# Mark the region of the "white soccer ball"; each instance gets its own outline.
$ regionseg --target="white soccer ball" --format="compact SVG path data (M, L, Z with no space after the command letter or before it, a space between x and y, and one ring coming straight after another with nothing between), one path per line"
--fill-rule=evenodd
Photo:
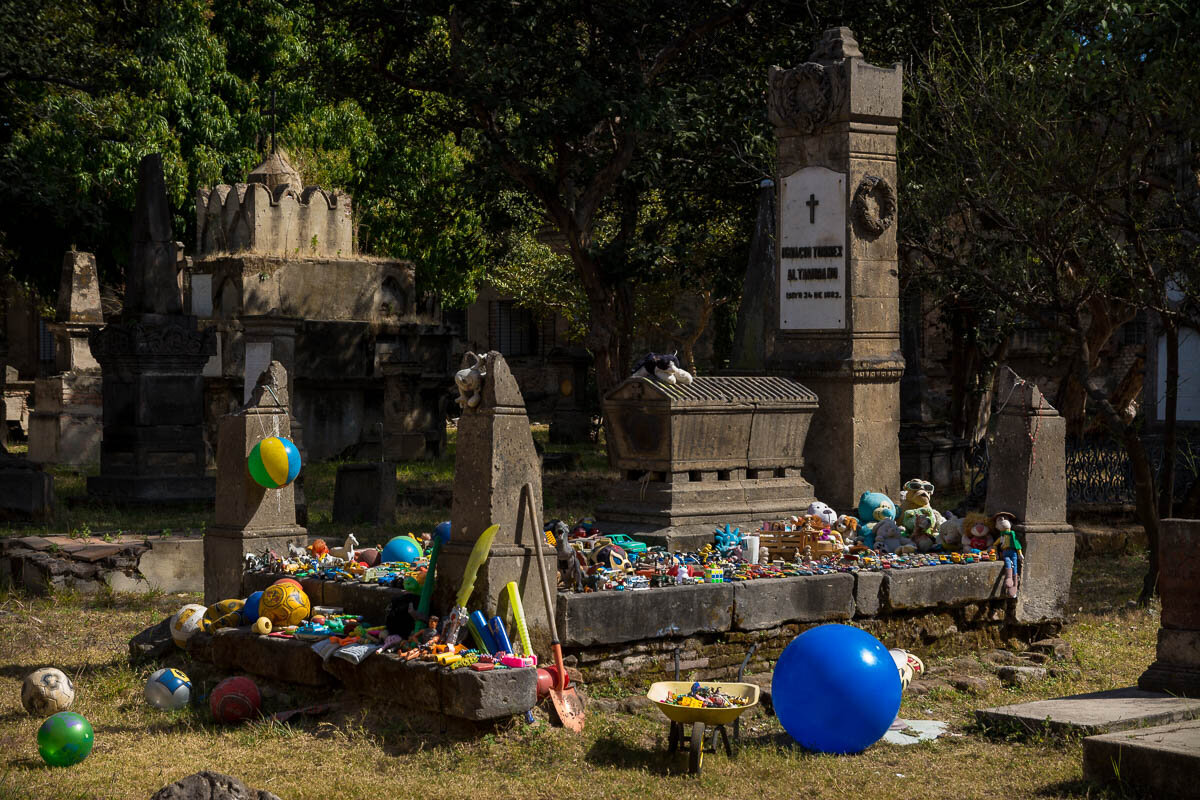
M186 642L197 632L203 630L203 621L206 607L198 604L188 604L179 609L172 617L170 623L171 635L176 645L182 648L186 646Z
M75 689L69 677L59 669L50 667L37 670L26 676L22 685L21 702L26 711L37 716L46 717L68 709L75 698Z
M145 698L150 705L160 710L166 711L175 710L185 707L190 700L191 683L187 675L180 670L171 668L163 668L152 673L147 682L145 689Z

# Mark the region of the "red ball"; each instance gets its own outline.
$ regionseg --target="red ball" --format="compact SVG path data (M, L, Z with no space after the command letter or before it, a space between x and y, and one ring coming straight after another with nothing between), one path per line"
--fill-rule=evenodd
M214 720L221 723L235 723L258 716L261 705L261 696L258 688L252 680L246 677L231 677L218 684L210 695L210 707Z
M303 590L303 588L299 581L295 579L287 577L276 580L272 585L281 584L288 584L292 585L297 589Z

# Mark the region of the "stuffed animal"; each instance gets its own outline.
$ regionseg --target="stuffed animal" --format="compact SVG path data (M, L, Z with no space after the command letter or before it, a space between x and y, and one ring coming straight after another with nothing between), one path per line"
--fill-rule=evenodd
M903 512L920 508L930 508L936 517L936 525L939 526L944 520L944 516L932 509L931 499L935 489L933 484L923 480L914 478L905 483L902 493L902 504L899 516L903 517Z
M985 551L991 547L993 541L990 520L987 516L981 513L971 512L966 515L964 521L962 539L962 552Z
M884 518L874 525L875 551L896 554L904 554L916 552L916 547L903 534L903 530L893 518Z
M884 519L896 519L896 507L887 495L879 492L863 492L860 498L858 506L858 518L860 522L859 540L868 547L875 548L875 539L874 530L877 523Z
M842 515L833 523L833 529L839 533L845 545L850 546L857 543L859 522L856 517L849 515Z
M808 506L807 515L815 515L821 518L826 526L832 526L837 520L837 515L835 511L826 504L820 501L814 501Z
M467 352L464 357L464 363L471 360L471 365L459 370L455 375L454 380L460 396L455 400L462 409L475 408L480 404L482 387L486 374L486 367L483 359L473 352Z
M692 384L693 377L690 373L682 369L677 354L656 354L650 353L643 357L637 364L633 373L632 377L650 377L667 384L679 384L685 386Z
M902 525L905 529L909 538L919 552L927 553L933 550L937 543L936 538L937 528L933 514L928 512L932 509L913 509L904 513L904 519Z
M964 520L951 512L947 512L946 519L938 526L937 539L938 544L945 552L958 552L961 547Z

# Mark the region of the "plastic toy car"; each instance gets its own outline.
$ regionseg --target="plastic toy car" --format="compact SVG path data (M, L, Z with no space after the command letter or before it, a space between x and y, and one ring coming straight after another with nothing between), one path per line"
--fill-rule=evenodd
M636 540L624 534L604 534L604 537L611 541L611 543L620 547L630 554L647 552L649 548L645 543Z

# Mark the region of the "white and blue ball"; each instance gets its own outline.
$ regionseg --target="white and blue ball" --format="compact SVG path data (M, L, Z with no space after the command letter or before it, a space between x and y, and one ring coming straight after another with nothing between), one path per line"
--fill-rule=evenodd
M192 685L187 675L180 670L171 668L163 668L152 673L147 682L145 689L145 698L150 705L160 710L167 711L175 710L185 707L190 700Z

